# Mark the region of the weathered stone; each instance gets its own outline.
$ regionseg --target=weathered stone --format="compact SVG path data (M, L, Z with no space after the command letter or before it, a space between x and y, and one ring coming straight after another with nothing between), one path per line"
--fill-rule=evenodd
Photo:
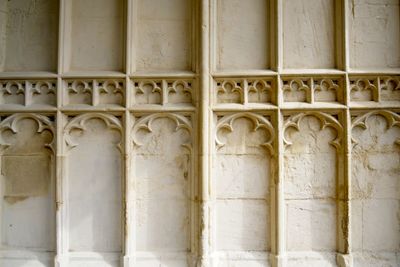
M399 0L23 0L0 0L0 267L321 267L400 267L400 19Z

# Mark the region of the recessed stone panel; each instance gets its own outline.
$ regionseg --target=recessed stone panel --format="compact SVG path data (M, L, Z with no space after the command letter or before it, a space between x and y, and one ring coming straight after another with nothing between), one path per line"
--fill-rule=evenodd
M334 143L338 141L337 123L335 118L330 115L317 113L316 115L297 114L286 118L285 140L286 144L284 159L284 177L286 220L286 242L289 253L289 266L306 263L311 266L331 266L330 260L323 253L333 256L336 246L337 232L336 228L337 208L336 203L337 163L337 155ZM315 254L315 259L308 258L308 253ZM326 127L328 125L336 127Z
M400 0L378 0L374 1L362 0L347 1L349 6L348 11L350 46L350 67L356 69L400 68L400 33L399 29L400 19Z
M267 205L269 203L265 200L222 199L217 201L216 207L217 217L217 244L216 246L218 250L229 251L265 251L269 244L269 240L267 235L269 223L266 221L269 217Z
M124 0L73 0L71 3L71 29L68 38L67 51L65 60L67 67L66 71L123 71L124 67L124 17Z
M118 130L120 126L117 117L85 114L71 119L65 130L67 146L71 149L68 153L67 177L68 191L68 207L69 221L68 225L69 241L69 251L74 252L110 252L117 253L121 252L122 246L122 172L121 152L118 147L121 140L121 134Z
M1 154L1 210L1 242L2 248L25 250L25 249L55 251L55 205L54 197L55 189L54 166L54 158L50 146L54 134L51 121L42 115L16 114L4 119L0 124L0 145L9 144ZM30 261L26 259L21 263L26 264ZM8 266L9 262L4 264Z
M400 213L400 187L398 182L400 175L400 148L398 144L400 137L399 116L391 112L374 111L354 117L352 135L354 143L352 154L352 203L353 203L351 216L352 220L352 242L353 250L357 253L355 259L356 266L396 266L396 256L400 251L400 223L398 214ZM392 124L394 119L398 125Z
M331 0L287 0L283 2L283 68L298 69L302 68L315 69L322 68L324 69L336 67L335 56L335 1Z
M271 43L269 37L269 27L270 23L269 4L269 0L249 0L245 1L237 0L217 0L216 3L216 39L216 49L215 53L216 69L221 70L268 69L270 65L270 58L269 49Z
M136 250L154 253L154 258L160 257L157 253L162 251L172 253L181 253L185 254L191 250L191 208L190 201L191 195L192 169L191 164L192 160L191 153L192 141L189 118L179 115L168 115L156 114L137 118L132 132L135 148L133 160L136 194L136 216L135 220L136 246ZM183 264L187 260L181 259L179 264Z
M58 14L59 8L58 1L48 0L14 0L12 1L1 1L0 6L0 71L56 71L57 67L58 19Z
M157 0L138 0L136 5L137 9L137 15L134 27L136 39L134 49L136 67L136 71L163 71L186 70L192 70L192 53L194 53L192 47L192 27L195 20L192 10L192 0L175 0L171 1Z
M257 127L255 121L263 124L264 117L253 117L249 114L221 116L217 124L217 152L213 164L213 178L216 194L216 247L218 251L232 251L236 253L255 251L266 253L270 248L270 234L269 227L270 223L269 206L269 188L271 171L270 166L270 152L264 145L270 142L271 133L269 128ZM229 125L233 128L224 127ZM243 260L248 260L245 256Z

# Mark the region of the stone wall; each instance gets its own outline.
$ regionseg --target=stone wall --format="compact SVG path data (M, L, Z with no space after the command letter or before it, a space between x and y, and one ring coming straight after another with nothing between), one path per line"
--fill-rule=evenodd
M267 266L276 267L399 267L400 260L400 0L8 0L0 0L0 267L150 267L154 266L251 267Z

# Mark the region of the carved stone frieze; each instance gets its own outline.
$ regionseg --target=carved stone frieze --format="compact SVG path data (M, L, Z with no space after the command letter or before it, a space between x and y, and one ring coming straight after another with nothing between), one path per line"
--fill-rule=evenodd
M57 91L56 89L57 85L55 80L0 80L0 105L4 105L31 106L35 105L48 106L56 106Z
M67 106L83 106L91 106L95 107L108 106L119 106L121 107L125 105L125 83L123 80L115 79L83 79L79 80L64 80L65 92L65 98L64 105Z
M350 76L349 79L350 97L351 101L356 102L389 102L400 101L400 87L399 76Z
M214 88L215 96L215 100L216 104L233 103L239 104L246 105L250 103L270 103L275 101L274 97L275 95L273 90L274 86L274 82L272 78L216 78L214 82L215 90Z
M350 84L350 88L349 86L350 93L350 97L351 101L378 101L379 94L378 85L378 81L376 78L372 77L351 77L349 78Z
M282 77L282 86L283 96L284 102L301 102L308 103L321 102L342 103L343 99L343 79L339 77L314 77Z
M158 105L171 105L188 104L193 105L195 98L195 91L194 80L190 79L159 79L154 80L148 79L134 79L134 105L145 105L149 104Z
M384 77L379 77L380 89L380 100L383 101L400 101L400 76L382 76Z

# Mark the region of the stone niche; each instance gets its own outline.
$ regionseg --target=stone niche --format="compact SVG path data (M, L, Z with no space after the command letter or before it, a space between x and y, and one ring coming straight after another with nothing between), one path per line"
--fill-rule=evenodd
M56 71L57 67L58 33L58 14L59 6L58 1L50 0L16 0L8 1L2 0L0 3L0 72L31 71Z
M354 116L352 135L353 140L352 159L352 208L351 212L352 224L352 243L354 254L354 266L370 267L375 266L398 266L399 260L398 253L400 249L400 204L400 185L399 181L400 165L400 129L399 116L390 112L373 111L366 114Z
M118 266L122 249L122 239L123 233L121 228L122 222L122 175L123 169L121 153L121 126L120 119L111 115L97 114L84 114L70 119L64 130L66 136L67 162L66 166L67 174L66 186L68 199L67 203L68 221L68 248L70 255L70 266ZM103 259L97 259L99 254ZM82 258L83 252L86 256Z
M288 266L336 266L336 252L337 220L336 188L338 172L337 167L339 142L340 136L338 132L340 125L332 115L322 113L312 114L304 113L288 117L286 121L285 136L286 146L284 158L284 174L286 221L285 226L287 230L286 239L288 254Z
M0 194L1 200L0 211L1 245L2 249L19 250L31 250L30 255L26 256L33 266L48 266L53 260L56 242L55 231L55 165L53 145L54 136L53 119L42 115L16 114L5 118L0 122L0 163L1 173L0 180L1 190ZM0 266L20 266L27 261L19 257L0 258Z
M215 245L218 257L218 266L257 266L265 266L270 248L270 241L271 237L270 230L270 199L269 189L271 177L271 162L272 142L274 134L269 118L258 114L246 113L221 115L217 117L216 136L216 153L213 162L213 172L212 183L216 198L215 221Z
M153 114L135 118L136 121L132 130L133 143L135 147L132 161L134 184L130 189L135 191L135 245L137 253L137 262L146 266L186 266L186 262L190 262L190 253L192 253L194 216L195 209L192 200L195 195L193 180L192 129L191 118L182 115L162 114Z

